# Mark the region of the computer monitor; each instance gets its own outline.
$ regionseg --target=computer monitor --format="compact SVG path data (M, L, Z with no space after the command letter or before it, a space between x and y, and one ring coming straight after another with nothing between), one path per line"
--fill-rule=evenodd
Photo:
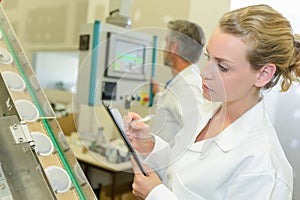
M152 41L146 40L136 37L131 36L124 34L117 34L109 32L107 35L107 51L106 64L105 75L109 77L131 79L142 80L146 80L146 75L145 62L147 51L147 47L150 47L152 45Z

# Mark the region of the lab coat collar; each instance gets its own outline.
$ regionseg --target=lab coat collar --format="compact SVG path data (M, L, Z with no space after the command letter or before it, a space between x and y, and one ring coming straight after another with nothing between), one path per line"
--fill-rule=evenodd
M251 131L253 129L257 127L260 122L264 119L265 113L264 108L265 110L264 104L262 99L260 102L259 102L229 126L220 133L215 139L215 141L217 145L223 152L227 152L231 150L233 148L241 143L248 135Z

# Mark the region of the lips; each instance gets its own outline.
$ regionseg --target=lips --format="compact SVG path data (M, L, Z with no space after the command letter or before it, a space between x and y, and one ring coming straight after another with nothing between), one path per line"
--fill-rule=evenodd
M208 86L203 83L202 84L202 88L204 92L208 92L212 90L208 87Z

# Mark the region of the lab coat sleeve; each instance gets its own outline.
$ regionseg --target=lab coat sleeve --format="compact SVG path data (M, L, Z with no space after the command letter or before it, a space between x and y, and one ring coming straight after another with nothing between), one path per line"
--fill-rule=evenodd
M241 175L236 178L233 182L228 193L227 199L235 200L246 199L250 199L254 197L259 200L267 199L278 200L292 200L292 189L286 184L277 177L276 174L272 174L268 173L264 174L260 173L258 174L251 174Z
M188 127L187 125L187 127L183 129L178 133L174 139L174 143L169 143L164 140L158 136L154 135L153 135L155 143L154 147L151 153L144 159L144 163L149 166L154 171L158 174L164 184L167 184L167 177L166 173L169 165L173 161L179 158L179 157L193 141L194 140L191 140L189 135L191 132L185 130L189 128Z
M145 200L159 200L164 199L173 200L177 200L176 196L165 186L162 184L159 185L152 189L152 190L148 195Z
M144 163L150 166L152 170L156 171L156 172L159 176L164 184L165 182L166 184L166 170L169 163L170 153L171 152L170 145L162 139L159 137L155 135L152 136L154 136L155 144L154 148L149 156L145 158Z

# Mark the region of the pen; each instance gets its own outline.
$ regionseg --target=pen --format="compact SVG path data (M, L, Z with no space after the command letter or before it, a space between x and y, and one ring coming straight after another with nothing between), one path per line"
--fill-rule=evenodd
M146 122L152 120L152 118L155 116L152 114L150 115L148 115L143 118L131 121L131 122L126 124L127 126L131 125L132 122Z

